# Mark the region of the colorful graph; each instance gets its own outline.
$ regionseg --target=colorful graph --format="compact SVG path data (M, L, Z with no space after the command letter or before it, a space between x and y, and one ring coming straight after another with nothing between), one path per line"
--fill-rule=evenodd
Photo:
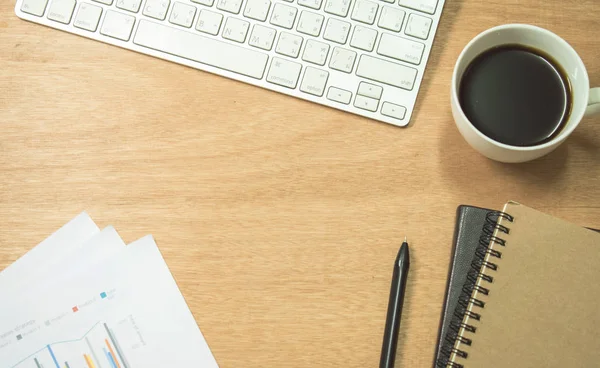
M87 332L79 339L55 342L48 345L32 354L13 366L12 368L30 367L41 368L68 368L75 367L98 368L130 368L115 335L114 331L105 323L98 322Z

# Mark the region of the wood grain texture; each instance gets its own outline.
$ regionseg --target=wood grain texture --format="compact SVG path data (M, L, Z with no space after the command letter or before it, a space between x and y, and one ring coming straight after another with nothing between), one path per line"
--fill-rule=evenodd
M452 68L463 46L480 31L504 23L529 23L547 28L564 37L579 53L588 68L592 85L600 85L599 1L590 0L447 0L411 126L401 129L20 20L13 13L13 1L0 2L0 269L8 265L83 209L101 226L114 225L127 243L152 232L221 367L375 367L378 363L393 260L404 234L411 244L411 265L397 360L402 367L429 367L432 363L449 261L456 207L461 203L500 208L509 198L582 225L600 227L600 118L587 118L570 139L553 153L529 164L509 165L493 162L476 153L463 141L452 121L448 94Z

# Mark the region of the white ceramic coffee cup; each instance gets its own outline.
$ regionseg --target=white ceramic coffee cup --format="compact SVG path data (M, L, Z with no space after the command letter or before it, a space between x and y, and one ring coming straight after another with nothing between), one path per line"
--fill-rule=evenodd
M573 48L564 40L555 34L545 29L530 25L518 24L509 24L492 28L483 32L470 41L459 56L454 69L451 86L451 103L454 120L461 134L470 145L482 154L491 159L503 162L523 162L535 159L547 154L557 148L575 129L585 115L600 114L600 88L590 89L588 75L582 60ZM572 109L566 124L560 133L550 141L538 145L525 147L508 145L494 140L483 134L468 120L459 103L459 88L461 79L465 71L474 58L489 49L504 44L518 44L528 46L543 51L554 59L563 69L567 74L571 85L572 95Z

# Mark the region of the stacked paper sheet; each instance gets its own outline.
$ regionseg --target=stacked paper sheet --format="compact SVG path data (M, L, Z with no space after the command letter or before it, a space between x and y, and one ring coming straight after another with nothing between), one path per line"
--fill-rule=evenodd
M133 368L218 367L214 358L152 237L147 236L126 246L114 229L110 227L100 230L86 213L82 213L0 273L0 368Z

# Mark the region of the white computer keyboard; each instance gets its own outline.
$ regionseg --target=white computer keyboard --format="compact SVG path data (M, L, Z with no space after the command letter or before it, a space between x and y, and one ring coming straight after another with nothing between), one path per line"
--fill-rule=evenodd
M445 0L67 0L17 0L15 11L23 19L245 82L398 126L406 126L410 120Z

